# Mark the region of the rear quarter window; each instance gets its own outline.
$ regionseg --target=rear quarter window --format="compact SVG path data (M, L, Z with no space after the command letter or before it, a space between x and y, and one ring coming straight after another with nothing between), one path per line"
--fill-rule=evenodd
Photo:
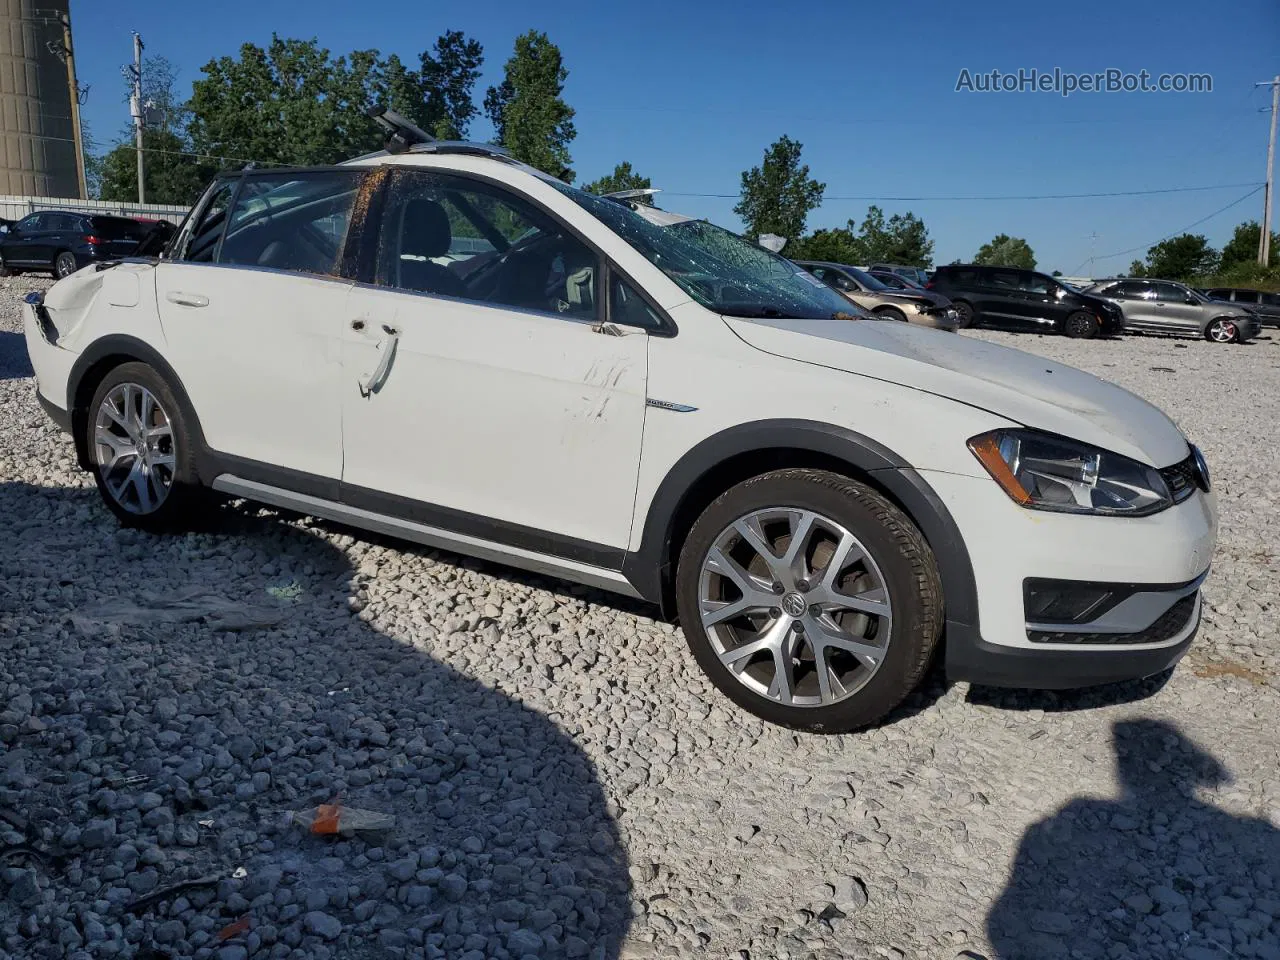
M99 216L91 218L92 231L97 235L109 240L124 239L139 239L146 232L144 225L135 220L128 218Z

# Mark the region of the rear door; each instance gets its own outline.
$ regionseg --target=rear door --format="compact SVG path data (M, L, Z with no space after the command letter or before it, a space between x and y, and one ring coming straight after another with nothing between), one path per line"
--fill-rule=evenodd
M224 470L244 478L336 498L342 466L339 390L341 338L353 268L345 250L346 229L365 173L351 168L294 172L256 171L216 184L175 243L172 257L161 260L156 269L157 295L170 361L190 396L209 446L222 457Z
M51 266L58 253L73 248L78 237L81 218L77 215L62 213L45 214L34 255L38 262Z

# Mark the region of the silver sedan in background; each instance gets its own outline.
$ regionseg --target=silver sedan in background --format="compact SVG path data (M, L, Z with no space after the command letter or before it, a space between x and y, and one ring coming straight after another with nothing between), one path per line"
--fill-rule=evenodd
M864 271L852 266L825 262L795 261L800 266L878 318L905 321L954 332L960 325L960 319L949 298L935 292L921 289L897 290L891 288Z

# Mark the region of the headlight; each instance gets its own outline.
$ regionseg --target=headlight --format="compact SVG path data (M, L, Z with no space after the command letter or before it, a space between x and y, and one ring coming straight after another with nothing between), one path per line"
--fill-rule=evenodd
M1149 515L1172 505L1172 497L1159 471L1129 458L1096 447L1051 434L1025 430L999 430L972 438L967 444L984 467L1014 501L1026 507L1058 512L1131 516Z

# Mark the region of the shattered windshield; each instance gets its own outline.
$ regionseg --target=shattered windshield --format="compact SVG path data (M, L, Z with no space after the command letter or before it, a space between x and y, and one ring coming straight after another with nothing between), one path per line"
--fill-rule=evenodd
M653 224L624 205L556 182L555 186L606 225L686 291L696 301L717 313L745 317L790 318L829 318L835 314L851 312L848 301L795 264L706 221L690 220L666 227Z

